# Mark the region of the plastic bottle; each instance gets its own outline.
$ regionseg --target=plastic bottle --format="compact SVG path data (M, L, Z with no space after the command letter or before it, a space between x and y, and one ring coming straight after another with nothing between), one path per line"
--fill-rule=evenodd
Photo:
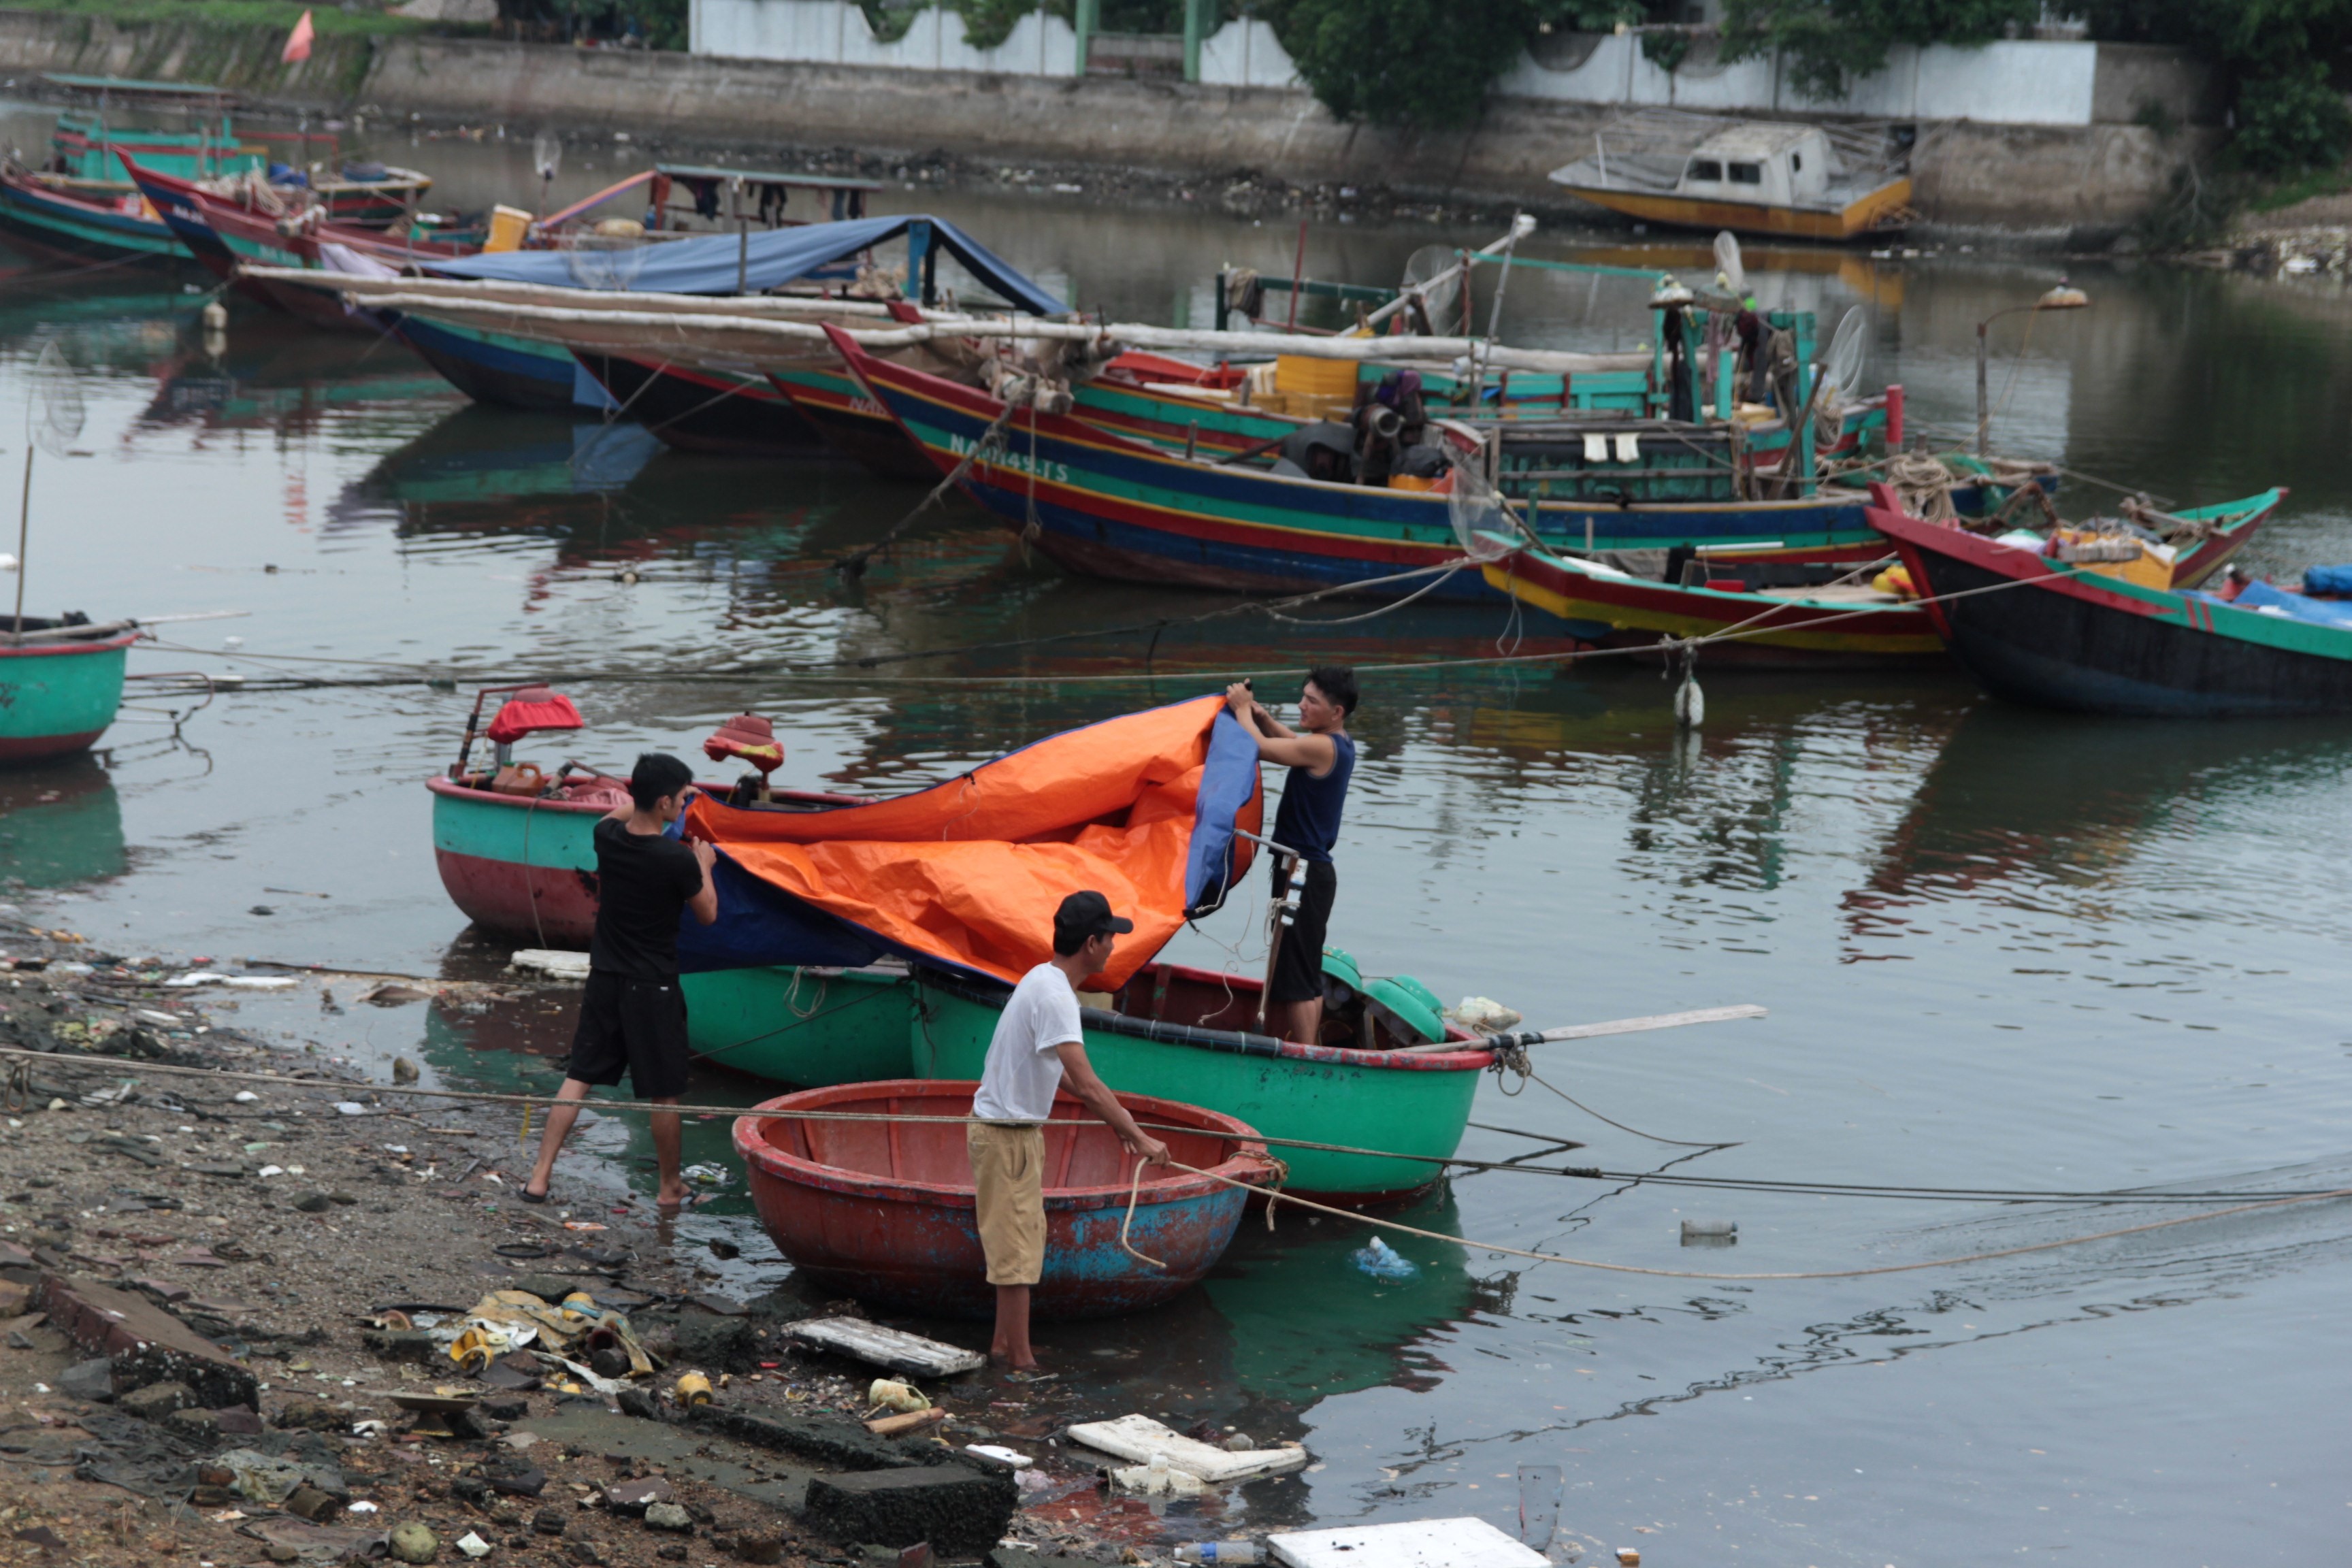
M1179 1563L1192 1564L1255 1564L1261 1561L1259 1551L1255 1542L1246 1540L1234 1540L1182 1543L1176 1548L1175 1556Z

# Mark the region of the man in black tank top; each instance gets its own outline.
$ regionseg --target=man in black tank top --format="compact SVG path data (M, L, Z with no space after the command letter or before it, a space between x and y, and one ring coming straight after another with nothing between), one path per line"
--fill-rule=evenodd
M1354 672L1347 667L1325 666L1309 670L1299 699L1300 731L1276 721L1243 682L1228 687L1227 703L1234 717L1256 740L1261 759L1289 768L1271 837L1306 860L1307 879L1294 924L1280 935L1267 995L1267 1027L1283 1039L1316 1044L1319 1037L1324 994L1321 964L1329 915L1336 894L1336 873L1331 858L1355 758L1355 745L1345 726L1359 699ZM1272 856L1277 891L1289 875L1284 856Z

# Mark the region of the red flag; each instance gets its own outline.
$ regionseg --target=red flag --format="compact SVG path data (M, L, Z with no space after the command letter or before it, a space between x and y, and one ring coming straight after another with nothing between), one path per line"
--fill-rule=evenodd
M281 52L281 63L289 64L307 60L310 55L314 34L311 11L306 10L292 30Z

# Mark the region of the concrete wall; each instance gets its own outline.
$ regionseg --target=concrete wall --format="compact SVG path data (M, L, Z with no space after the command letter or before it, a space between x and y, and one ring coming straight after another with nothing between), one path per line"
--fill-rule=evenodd
M1789 112L1903 120L1966 119L2000 123L2092 124L2100 45L2021 39L1972 47L1897 46L1883 70L1853 82L1845 93L1832 100L1808 100L1787 80L1784 64L1776 55L1721 64L1713 40L1698 40L1678 70L1669 73L1642 56L1639 37L1630 35L1570 37L1527 56L1497 86L1505 93L1554 101L1754 113Z
M1297 184L1384 185L1409 195L1559 208L1565 201L1544 175L1584 150L1614 108L1525 96L1496 97L1472 131L1418 136L1337 122L1302 90L1115 77L1073 78L781 62L422 37L327 47L303 66L280 68L274 28L228 41L188 27L119 25L48 13L0 12L0 74L68 70L223 81L263 100L322 109L364 104L446 122L652 134L741 148L851 148L893 159L947 153L980 160L1122 167L1213 182L1246 169ZM2005 126L1967 121L1936 127L1914 161L1917 204L1932 223L2099 240L2161 197L2180 159L2210 141L2200 132L2164 136L2146 125Z
M741 58L875 66L910 69L950 70L1068 77L1077 76L1076 32L1066 21L1039 11L1023 15L1003 43L983 50L966 41L963 17L940 6L919 12L901 38L886 43L877 38L862 8L845 0L689 0L690 53Z
M697 55L805 63L872 65L913 69L943 69L1063 77L1077 76L1076 37L1069 23L1040 11L1024 14L1004 43L988 50L966 43L963 18L941 6L918 12L902 38L888 44L877 39L863 9L850 0L690 0L689 52ZM1209 86L1293 88L1300 84L1295 66L1267 23L1250 18L1226 22L1202 42L1200 81ZM1173 40L1136 40L1147 53L1175 47ZM1117 37L1097 35L1097 44L1118 45Z
M1696 39L1679 69L1669 73L1643 57L1637 36L1559 34L1543 38L1498 83L1498 92L1551 102L1743 113L1800 113L1866 118L2076 126L2129 122L2155 103L2178 123L2206 121L2210 74L2178 50L2042 39L2000 41L1975 47L1897 46L1882 70L1854 81L1834 100L1809 100L1791 84L1778 55L1722 63L1714 39ZM691 53L733 58L1067 77L1078 75L1076 34L1066 23L1036 11L1024 16L1005 44L985 51L965 43L962 18L939 6L918 12L903 39L877 42L861 8L848 0L691 0ZM1287 88L1301 86L1294 65L1269 26L1252 18L1227 22L1202 43L1202 85Z

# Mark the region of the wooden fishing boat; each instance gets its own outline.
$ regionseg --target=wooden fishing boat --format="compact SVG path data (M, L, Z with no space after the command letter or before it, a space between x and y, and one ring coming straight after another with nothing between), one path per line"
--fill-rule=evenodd
M1007 408L988 392L874 358L845 333L828 329L850 370L945 474L961 470L963 489L1034 547L1074 572L1118 579L1249 592L1287 593L1354 584L1457 562L1463 554L1449 495L1432 489L1381 488L1323 480L1175 452L1112 434L1073 416ZM1723 559L1864 562L1885 549L1866 521L1863 492L1828 489L1794 500L1527 500L1519 509L1547 549L1598 552L1711 548ZM1431 596L1477 599L1494 595L1483 578L1459 572L1428 587ZM1628 442L1701 442L1698 427L1659 425ZM1478 438L1451 432L1458 461L1479 462ZM1551 482L1542 468L1520 473L1530 485ZM1955 499L1980 508L1982 490ZM1703 485L1706 469L1694 469L1688 483Z
M522 734L573 728L545 689L507 689L507 693L555 722L510 724L494 771L468 772L462 755L448 775L430 778L436 867L453 902L477 925L541 947L583 949L593 935L597 902L593 826L626 798L626 782L568 766L551 774L512 760L511 746ZM860 968L786 966L721 970L685 975L689 1046L700 1058L753 1077L806 1086L908 1075L910 1058L907 1021L910 987L903 967L882 964ZM858 804L855 796L772 789L763 805L785 810ZM718 797L746 796L748 785L698 785ZM478 696L468 744L484 699L495 690Z
M856 1121L745 1116L732 1131L761 1223L783 1256L819 1288L891 1310L940 1317L986 1318L995 1310L978 1231L963 1121ZM1223 1257L1255 1186L1268 1184L1277 1170L1244 1121L1160 1098L1121 1091L1121 1105L1157 1131L1176 1161L1226 1179L1146 1166L1141 1176L1113 1132L1071 1095L1058 1096L1045 1131L1046 1237L1043 1277L1032 1293L1032 1312L1046 1320L1107 1316L1155 1307L1191 1288ZM976 1082L894 1080L818 1089L766 1101L756 1110L954 1120L969 1117Z
M0 161L0 232L42 251L79 258L111 259L136 258L159 260L186 258L187 252L160 218L149 212L135 188L118 190L110 183L85 184L60 175L38 174L10 162Z
M1576 558L1523 546L1482 565L1487 583L1518 601L1568 623L1570 635L1607 646L1639 646L1669 637L1717 637L1738 627L1738 638L1709 647L1708 659L1769 667L1844 668L1942 663L1948 654L1927 607L1859 580L1845 567L1777 563L1716 565L1704 557L1671 558L1661 580L1647 579L1602 561ZM2262 528L2285 492L2276 490L2175 515L2192 542L2171 563L2172 586L2188 589L2202 582Z
M1737 628L1736 638L1708 646L1707 660L1769 668L1876 668L1943 663L1948 654L1926 612L1900 597L1863 584L1825 581L1817 584L1755 588L1732 573L1689 584L1647 580L1597 560L1580 559L1525 547L1481 566L1486 582L1513 599L1567 622L1570 632L1598 646L1646 646L1669 638L1719 637ZM1843 574L1838 566L1819 573L1830 579Z
M234 195L206 189L204 183L166 174L125 154L119 156L148 205L201 265L247 300L320 326L379 334L383 326L371 315L352 310L333 294L293 287L241 269L248 263L266 268L320 268L321 246L333 244L396 268L469 254L479 247L472 242L407 236L395 239L380 231L326 219L324 207L296 208L257 191L253 181L238 181Z
M1311 422L1309 416L1263 407L1245 400L1246 370L1226 363L1203 367L1156 354L1129 352L1106 364L1093 379L1072 385L1073 415L1093 425L1169 449L1225 457L1261 448ZM1507 443L1512 431L1531 432L1544 421L1598 412L1647 419L1664 401L1654 354L1633 354L1635 367L1574 374L1518 373L1501 376L1491 401L1474 401L1469 379L1434 371L1420 371L1424 403L1433 414L1468 419L1482 428L1496 420ZM1815 451L1814 461L1850 458L1866 449L1900 450L1904 437L1904 393L1899 385L1842 405L1832 433ZM1738 456L1752 474L1776 472L1783 465L1791 438L1785 421L1746 427ZM1507 461L1497 474L1498 484L1515 497L1526 490ZM1375 384L1391 368L1373 361L1359 366L1359 381ZM1602 473L1594 479L1622 489L1623 479Z
M1349 1039L1383 1048L1283 1041L1255 1030L1260 981L1155 962L1146 965L1114 995L1111 1007L1082 1009L1088 1058L1103 1079L1125 1092L1162 1096L1241 1118L1268 1136L1385 1152L1366 1155L1285 1147L1278 1152L1291 1170L1286 1187L1326 1201L1360 1205L1401 1200L1434 1184L1461 1142L1480 1075L1494 1064L1494 1054L1476 1037L1402 1001L1393 1008L1327 966L1327 1039ZM959 1079L978 1078L1008 990L918 966L914 1058L918 1077ZM1433 1034L1458 1049L1408 1050ZM1396 1026L1408 1011L1420 1018L1418 1031Z
M88 750L113 721L121 703L128 649L140 635L137 623L72 624L26 616L21 632L0 632L0 764L29 762Z
M1909 207L1912 187L1908 174L1871 167L1846 168L1824 127L1808 123L1758 121L1717 122L1687 153L1665 156L1627 149L1612 155L1604 133L1596 136L1596 153L1552 171L1549 179L1582 201L1643 221L1685 227L1837 241L1902 229L1916 217Z
M929 459L881 405L837 363L785 368L769 367L769 381L830 449L860 464L877 477L935 484L938 476Z
M1957 659L1993 695L2021 703L2086 713L2183 718L2352 712L2352 619L2337 605L2251 583L2232 600L2217 594L2148 586L2116 574L2105 561L2070 562L1906 516L1890 490L1882 492L1871 519L1895 543L1920 590L1934 600L1926 607Z
M829 450L826 441L784 393L766 376L647 360L640 357L575 350L572 355L620 408L667 444L684 450L723 456L761 458L802 458Z

